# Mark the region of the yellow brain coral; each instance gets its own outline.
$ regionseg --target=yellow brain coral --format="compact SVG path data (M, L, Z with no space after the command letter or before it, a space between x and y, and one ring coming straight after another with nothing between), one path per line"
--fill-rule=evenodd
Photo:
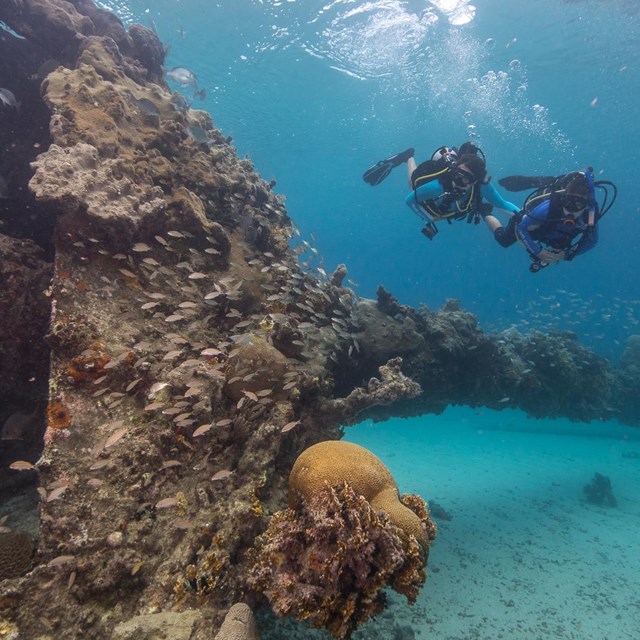
M341 441L327 441L309 447L296 460L289 477L289 509L274 513L266 530L247 554L252 566L247 581L248 587L266 598L276 614L307 621L312 627L325 628L336 638L346 639L365 621L384 610L384 589L391 587L414 603L425 578L429 544L435 538L435 526L430 519L425 501L414 495L399 496L397 486L390 472L378 458L365 448Z
M289 506L295 509L301 498L309 502L326 484L334 486L342 482L348 483L356 493L363 496L375 510L385 511L392 522L406 533L414 535L426 556L430 542L435 538L435 526L427 518L423 519L401 502L397 485L390 471L375 455L365 448L355 444L341 441L326 441L314 445L303 451L294 464L289 479Z

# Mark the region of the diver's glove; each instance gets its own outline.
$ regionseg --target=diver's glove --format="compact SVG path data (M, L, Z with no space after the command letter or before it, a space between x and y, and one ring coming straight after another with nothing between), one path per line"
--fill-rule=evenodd
M532 262L529 268L529 272L536 273L542 269L548 267L549 263L544 262L540 260L535 256L531 255Z
M548 264L556 263L565 259L565 251L561 249L560 250L556 249L545 248L540 251L540 253L536 256L539 261L544 262Z
M478 213L483 220L486 216L491 214L493 210L493 206L491 204L482 202L478 207Z

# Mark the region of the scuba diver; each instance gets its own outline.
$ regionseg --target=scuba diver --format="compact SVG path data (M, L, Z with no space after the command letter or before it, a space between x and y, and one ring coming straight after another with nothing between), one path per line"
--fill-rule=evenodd
M485 156L479 148L470 142L466 142L459 148L439 147L430 159L416 166L413 148L381 161L366 171L363 176L364 181L373 186L380 184L394 168L406 162L409 182L412 191L406 198L406 204L426 223L421 232L431 241L438 231L435 223L441 221L464 220L478 224L480 220L492 212L493 206L514 215L519 212L519 207L505 200L492 185L487 177Z
M519 191L532 188L536 189L526 198L522 211L511 219L505 228L492 214L483 218L499 244L506 248L519 241L527 251L532 261L530 271L535 272L552 264L565 260L570 261L594 248L598 241L597 223L613 204L617 196L617 190L614 184L608 181L595 181L592 167L584 171L576 171L557 177L548 176L538 177L512 176L499 180L499 184L510 191ZM604 197L601 205L596 201L596 189L603 192ZM612 189L613 194L610 203L608 187Z

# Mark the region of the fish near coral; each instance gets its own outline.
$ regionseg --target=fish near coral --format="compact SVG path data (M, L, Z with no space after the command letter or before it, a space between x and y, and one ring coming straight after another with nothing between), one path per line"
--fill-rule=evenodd
M156 117L160 116L160 109L155 103L145 97L140 99L135 99L135 102L143 113L147 115Z
M21 104L16 98L14 94L8 89L4 88L0 88L0 105L6 106L10 108L14 109L19 112Z
M38 403L31 414L18 411L9 416L0 427L0 440L22 440L24 436L31 436L39 428L41 420L41 407Z
M383 510L388 514L392 522L408 535L413 535L419 543L426 557L430 543L435 537L435 526L428 518L422 519L416 513L401 502L397 485L389 469L372 453L367 449L358 445L342 441L324 441L316 444L303 451L295 462L289 477L289 506L295 508L301 498L309 500L326 484L333 486L341 482L346 482L359 494L365 497L376 511Z
M174 68L166 72L166 77L183 87L195 86L197 82L197 76L190 70L183 67L174 67Z

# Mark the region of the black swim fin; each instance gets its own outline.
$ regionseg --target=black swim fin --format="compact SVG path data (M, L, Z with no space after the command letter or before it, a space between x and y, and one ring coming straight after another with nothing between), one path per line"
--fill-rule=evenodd
M366 171L363 175L363 180L372 186L375 186L381 183L388 175L392 169L406 162L409 158L413 157L415 150L412 148L409 149L390 157L380 161Z
M514 192L533 189L542 188L549 186L557 179L552 176L525 176L515 175L513 176L508 176L499 180L499 184L507 190Z

